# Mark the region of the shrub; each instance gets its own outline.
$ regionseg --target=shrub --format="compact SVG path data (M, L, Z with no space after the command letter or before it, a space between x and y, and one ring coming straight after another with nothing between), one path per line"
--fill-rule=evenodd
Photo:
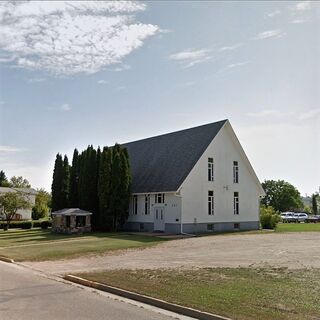
M260 209L260 222L263 229L275 229L277 225L277 224L280 220L280 217L277 211L275 211L273 207L269 206L262 205Z
M47 229L47 228L52 226L52 222L47 220L45 220L41 222L41 229Z
M21 227L21 229L31 229L33 225L32 221L22 221L20 225Z

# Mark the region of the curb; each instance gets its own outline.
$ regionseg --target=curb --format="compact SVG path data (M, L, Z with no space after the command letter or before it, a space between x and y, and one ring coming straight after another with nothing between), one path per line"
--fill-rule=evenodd
M6 257L0 256L0 261L1 261L9 263L14 263L14 260Z
M158 299L136 293L107 285L92 281L87 280L76 276L70 275L65 275L63 278L66 280L89 287L110 293L147 304L163 309L180 314L190 317L202 320L232 320L229 318L223 317L218 315L212 314L194 309L171 303Z

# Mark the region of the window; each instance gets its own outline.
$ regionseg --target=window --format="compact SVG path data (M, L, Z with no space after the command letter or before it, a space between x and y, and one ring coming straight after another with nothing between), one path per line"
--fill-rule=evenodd
M155 194L155 203L158 204L164 203L164 193L157 193L159 194Z
M208 158L208 181L214 181L214 162L213 158Z
M133 211L132 209L133 215L137 215L138 207L138 197L139 196L135 195L133 197Z
M239 183L239 170L238 161L233 161L233 183Z
M84 216L76 216L76 227L84 227L86 224L86 217Z
M240 223L234 223L234 230L239 230L240 228Z
M144 223L140 223L140 230L144 230Z
M66 218L66 227L69 228L71 223L71 217L69 216L64 217Z
M239 194L238 192L234 192L234 213L235 215L239 215Z
M151 195L147 194L145 196L145 215L151 214L150 213L150 196Z
M207 231L214 231L214 224L207 224Z
M208 191L208 213L209 215L213 215L214 213L214 192L212 191Z

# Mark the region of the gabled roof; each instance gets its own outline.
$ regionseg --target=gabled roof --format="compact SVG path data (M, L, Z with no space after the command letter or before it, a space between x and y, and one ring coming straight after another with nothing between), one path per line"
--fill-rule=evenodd
M167 192L177 191L196 163L201 156L223 126L229 120L223 120L217 122L179 131L128 143L121 145L127 148L129 155L133 180L132 183L132 193Z
M92 215L92 213L78 208L67 208L63 209L60 210L56 211L55 211L50 214L54 215L58 215L71 216L85 216Z

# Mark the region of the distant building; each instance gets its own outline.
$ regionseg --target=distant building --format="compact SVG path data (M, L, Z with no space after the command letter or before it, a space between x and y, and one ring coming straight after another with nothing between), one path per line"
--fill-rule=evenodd
M141 231L161 231L171 233L185 233L259 229L259 201L264 191L228 120L218 122L124 144L128 151L130 159L133 180L131 201L128 220L125 225L125 229Z
M30 208L26 209L22 209L18 210L17 214L14 216L12 220L31 220L32 218L32 208L35 204L35 200L37 193L37 191L32 188L18 188L4 187L0 187L0 195L5 193L12 192L16 192L21 193L30 204ZM1 207L0 209L0 217L1 215Z
M82 210L78 208L65 208L67 209L62 209L51 213L52 217L52 231L58 233L70 233L68 234L77 233L91 232L91 217L92 213L87 211Z

